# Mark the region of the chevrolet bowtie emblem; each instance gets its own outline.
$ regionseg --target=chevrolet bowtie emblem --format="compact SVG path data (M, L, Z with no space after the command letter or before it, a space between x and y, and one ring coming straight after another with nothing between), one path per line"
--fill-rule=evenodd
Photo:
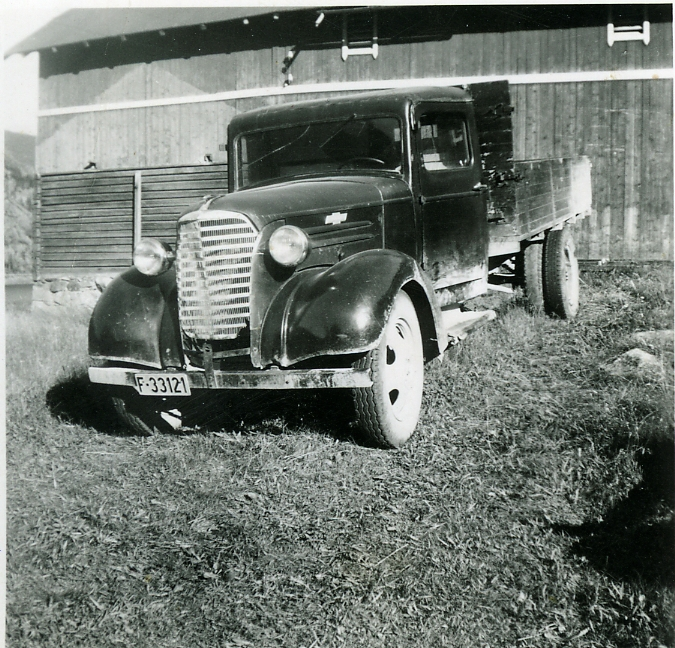
M347 219L348 214L340 212L335 212L325 217L325 224L329 225L330 224L339 224L343 222Z

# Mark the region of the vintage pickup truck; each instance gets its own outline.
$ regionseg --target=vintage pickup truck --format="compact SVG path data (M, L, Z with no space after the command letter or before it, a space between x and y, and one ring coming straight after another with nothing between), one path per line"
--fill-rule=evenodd
M89 331L90 380L107 385L118 415L134 431L147 434L166 425L179 425L181 404L205 390L337 388L352 390L357 425L374 443L397 448L412 435L420 415L425 362L441 355L463 327L462 303L487 292L490 276L502 277L510 263L513 284L521 284L532 306L563 318L575 317L579 302L579 280L571 224L591 209L590 163L587 158L514 161L509 83L499 82L464 88L432 87L364 93L340 98L265 107L233 118L228 130L229 193L206 197L177 219L176 251L156 240L143 239L134 250L133 266L112 281L95 306Z

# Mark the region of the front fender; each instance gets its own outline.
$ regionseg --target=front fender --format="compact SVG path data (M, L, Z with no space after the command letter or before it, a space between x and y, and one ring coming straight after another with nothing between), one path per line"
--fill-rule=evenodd
M174 268L156 277L148 277L131 267L112 281L99 299L92 314L89 327L89 354L94 358L135 363L159 368L182 367L184 363L180 337L175 272Z
M443 338L437 333L442 330L441 317L431 288L412 258L404 254L388 250L372 250L355 254L327 269L308 269L293 276L271 302L263 321L260 340L261 358L263 365L275 363L285 367L313 357L364 352L375 348L378 344L395 297L403 287L411 286L418 313L431 318L431 322L421 323L423 330L432 330L431 336L437 342ZM444 349L436 347L436 354Z

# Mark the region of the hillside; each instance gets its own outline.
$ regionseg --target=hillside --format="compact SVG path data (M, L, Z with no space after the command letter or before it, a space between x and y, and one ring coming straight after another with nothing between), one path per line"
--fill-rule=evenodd
M33 264L33 240L34 202L36 185L35 168L35 136L5 131L4 171L5 193L4 199L5 219L4 223L5 231L5 273L10 274L25 274L31 272Z
M20 133L16 133L9 131L5 131L4 135L5 139L5 166L9 165L23 171L25 174L34 173L35 169L35 136Z

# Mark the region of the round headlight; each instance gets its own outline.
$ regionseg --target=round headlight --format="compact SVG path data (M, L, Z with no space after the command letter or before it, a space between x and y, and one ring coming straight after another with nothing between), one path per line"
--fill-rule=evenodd
M269 243L269 250L272 257L279 264L286 267L292 267L298 265L306 258L309 251L309 239L306 233L298 227L286 225L281 227L274 232L270 238Z
M175 255L171 249L166 245L154 239L142 239L135 248L133 254L133 264L139 272L149 276L156 276L168 270L175 259Z

